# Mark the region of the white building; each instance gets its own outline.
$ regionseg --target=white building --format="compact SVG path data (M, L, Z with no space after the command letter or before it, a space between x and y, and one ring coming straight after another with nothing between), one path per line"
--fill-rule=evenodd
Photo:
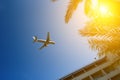
M76 71L60 79L61 80L120 80L120 57L116 55L113 55L109 54L109 55L102 57L94 62Z

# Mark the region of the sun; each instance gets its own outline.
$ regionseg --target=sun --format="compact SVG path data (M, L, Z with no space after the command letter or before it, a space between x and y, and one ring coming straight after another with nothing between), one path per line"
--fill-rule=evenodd
M108 8L106 6L102 5L101 5L99 9L101 15L107 15L108 13Z

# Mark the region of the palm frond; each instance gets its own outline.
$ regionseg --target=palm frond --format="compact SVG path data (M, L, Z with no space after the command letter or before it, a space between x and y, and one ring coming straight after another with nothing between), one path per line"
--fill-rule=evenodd
M76 9L79 3L83 1L81 0L70 0L67 11L65 17L65 22L68 23L70 19L71 18L73 13Z
M91 16L93 11L91 7L92 5L92 0L85 0L84 9L84 11L86 15Z
M96 38L98 39L92 38L88 40L88 41L91 49L94 50L96 50L100 53L97 55L101 54L99 55L104 54L110 53L115 54L116 54L120 55L120 37L115 37L111 36L114 38L108 39L106 38L108 37L103 37L103 39L100 39ZM116 36L120 36L120 34L116 34Z
M120 29L119 25L110 24L106 24L102 23L101 22L96 20L95 18L94 20L92 20L86 23L86 24L83 29L80 29L79 31L82 36L86 36L87 37L92 36L90 37L95 36L101 36L105 35L109 33L110 34L111 34L115 33L113 34L120 33Z

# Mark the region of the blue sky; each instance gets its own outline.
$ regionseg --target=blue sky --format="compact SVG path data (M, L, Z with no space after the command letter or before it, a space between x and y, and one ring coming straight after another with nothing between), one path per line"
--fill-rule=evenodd
M94 61L94 57L96 56L96 52L90 50L89 46L87 42L86 38L80 36L78 30L83 27L86 20L86 18L84 15L82 6L83 4L80 6L74 14L70 22L71 23L65 24L64 19L65 14L67 7L69 1L60 0L60 1L53 3L49 0L39 1L41 0L11 0L9 1L5 0L1 0L0 3L0 34L2 36L0 39L0 80L55 80L60 78ZM54 45L50 45L42 50L38 50L38 49L42 44L37 43L33 44L32 41L32 36L36 35L39 38L46 39L47 32L50 32L51 36L51 39L55 41L57 43Z

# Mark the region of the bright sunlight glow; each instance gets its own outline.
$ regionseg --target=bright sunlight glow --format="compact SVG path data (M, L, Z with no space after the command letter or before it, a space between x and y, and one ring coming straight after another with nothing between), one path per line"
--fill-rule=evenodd
M105 6L101 5L99 9L101 14L102 15L106 15L108 12L108 8Z

